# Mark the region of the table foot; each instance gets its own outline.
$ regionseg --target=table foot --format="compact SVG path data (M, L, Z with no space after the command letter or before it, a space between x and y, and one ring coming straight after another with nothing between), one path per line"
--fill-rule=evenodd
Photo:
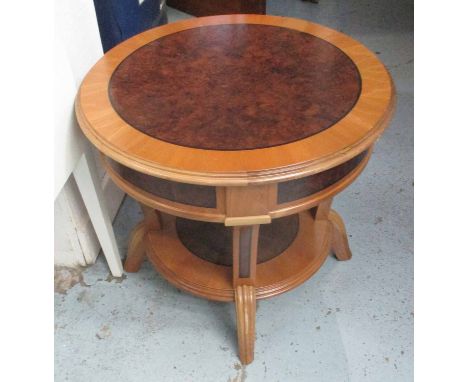
M349 245L345 226L343 221L339 214L335 210L330 210L329 215L329 220L332 225L332 232L331 249L337 259L342 261L351 259L352 255Z
M148 230L146 222L143 220L132 231L129 243L127 255L124 266L124 270L127 272L138 272L145 258L145 252L144 239Z
M236 312L237 320L237 332L238 338L239 356L241 363L245 365L251 363L254 358L255 328L256 310L256 302L255 287L246 285L236 286L235 293Z
M146 256L145 239L148 232L161 229L161 218L158 211L140 204L145 217L133 230L130 237L127 255L124 266L124 270L127 272L138 272Z

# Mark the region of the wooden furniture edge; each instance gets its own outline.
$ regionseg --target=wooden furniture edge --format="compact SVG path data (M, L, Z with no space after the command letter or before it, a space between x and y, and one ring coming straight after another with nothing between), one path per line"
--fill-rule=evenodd
M124 165L144 173L162 178L185 183L224 186L240 186L283 181L302 177L326 170L350 159L371 146L387 126L394 110L395 100L395 94L393 82L388 72L380 61L375 58L384 69L391 86L391 93L386 110L372 129L359 140L341 150L310 160L279 167L267 168L255 171L225 172L197 172L168 167L133 155L129 155L115 147L98 135L89 123L82 110L80 101L83 85L80 87L75 104L76 115L83 132L92 143L108 156ZM358 44L364 46L350 37L332 29L316 24L295 19L270 16L258 16L254 19L246 15L234 15L253 24L275 25L293 29L297 29L302 22L324 30ZM187 22L181 21L177 30L183 30L197 27L204 24L204 20ZM237 19L232 16L215 16L204 18L207 25L211 25L212 19L223 20L227 23L235 23ZM254 21L259 19L267 21L263 22ZM142 33L146 36L150 31ZM131 42L126 43L127 45L131 46Z

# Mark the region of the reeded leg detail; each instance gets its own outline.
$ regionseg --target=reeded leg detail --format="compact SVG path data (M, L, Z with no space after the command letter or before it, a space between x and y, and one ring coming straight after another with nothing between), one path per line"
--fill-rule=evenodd
M237 323L237 332L238 338L239 356L241 363L245 365L251 363L254 358L255 328L256 308L256 302L255 287L246 285L236 286L235 293Z
M331 247L332 251L335 255L338 260L347 260L351 259L352 255L350 248L349 249L348 239L345 226L343 221L339 214L335 210L330 210L329 215L329 220L332 224L333 229L332 234L332 240Z
M127 255L124 266L124 270L127 272L138 272L145 258L145 236L149 231L161 229L161 220L158 211L142 205L141 207L144 213L144 220L139 223L133 230L130 236Z

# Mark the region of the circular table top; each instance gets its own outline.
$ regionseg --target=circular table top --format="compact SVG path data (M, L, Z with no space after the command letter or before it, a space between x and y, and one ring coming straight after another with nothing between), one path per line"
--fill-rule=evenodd
M108 52L91 70L83 81L76 103L76 112L81 128L90 140L105 154L125 165L151 175L188 183L238 185L284 180L318 172L343 162L360 153L371 145L387 125L394 105L394 92L391 79L386 69L374 55L360 43L336 31L301 20L280 17L252 15L229 15L192 19L149 30L126 41Z
M300 140L331 127L351 110L358 98L361 90L359 71L351 59L341 50L324 40L309 34L276 26L244 24L223 24L204 26L168 35L147 44L130 54L115 70L109 83L109 94L113 108L128 124L152 137L181 146L215 150L248 150L280 145Z

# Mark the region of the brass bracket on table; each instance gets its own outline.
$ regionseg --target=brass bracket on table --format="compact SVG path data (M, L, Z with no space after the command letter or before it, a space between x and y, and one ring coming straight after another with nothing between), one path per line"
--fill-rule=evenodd
M249 225L266 224L270 224L272 219L270 215L257 215L259 216L255 216L233 217L226 217L225 220L225 226L242 226Z

